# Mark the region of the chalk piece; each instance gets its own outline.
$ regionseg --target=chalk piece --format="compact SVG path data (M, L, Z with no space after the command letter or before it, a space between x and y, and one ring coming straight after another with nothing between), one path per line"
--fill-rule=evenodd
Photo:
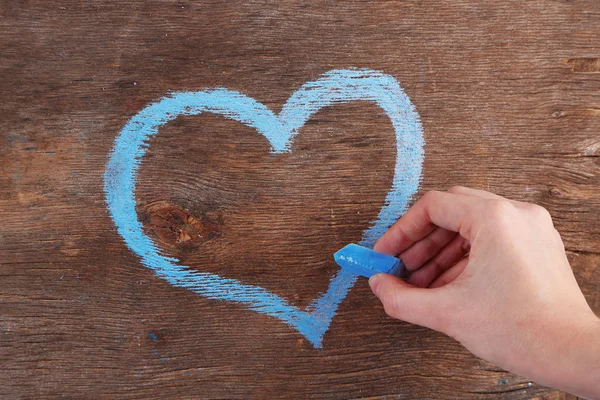
M360 246L356 244L349 244L334 254L334 259L341 268L356 275L362 276L368 278L377 273L382 273L396 275L398 276L404 269L404 265L400 259L380 253L365 247Z

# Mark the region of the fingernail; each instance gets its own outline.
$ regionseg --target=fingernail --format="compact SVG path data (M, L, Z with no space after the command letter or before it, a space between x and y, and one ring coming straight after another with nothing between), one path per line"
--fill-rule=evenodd
M380 278L382 274L375 274L369 278L369 284L371 289L376 296L378 296L378 291L380 282Z

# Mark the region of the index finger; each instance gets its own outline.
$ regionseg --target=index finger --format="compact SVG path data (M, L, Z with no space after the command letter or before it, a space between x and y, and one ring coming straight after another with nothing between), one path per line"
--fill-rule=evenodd
M434 191L430 191L420 198L375 244L374 250L381 253L396 256L404 251L429 234L438 226L461 234L464 238L471 240L471 232L468 216L472 214L473 209L482 203L482 199L462 194Z

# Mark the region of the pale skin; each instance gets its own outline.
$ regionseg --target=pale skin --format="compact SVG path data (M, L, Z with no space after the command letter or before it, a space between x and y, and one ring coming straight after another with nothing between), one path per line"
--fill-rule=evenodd
M577 283L567 258L561 237L554 227L549 213L542 206L509 200L488 192L462 187L455 187L446 192L428 192L411 207L404 216L379 239L374 249L379 252L400 257L411 274L405 281L390 275L380 274L373 276L369 282L372 290L381 301L387 314L395 318L443 332L457 340L475 355L538 383L588 398L600 399L600 320L590 308Z

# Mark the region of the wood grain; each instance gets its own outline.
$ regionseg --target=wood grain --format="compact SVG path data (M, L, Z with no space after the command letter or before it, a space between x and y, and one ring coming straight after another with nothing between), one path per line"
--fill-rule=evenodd
M113 139L132 115L170 91L223 87L243 92L278 112L292 91L330 69L356 66L380 70L397 77L421 115L427 144L421 192L463 184L548 207L564 239L575 274L591 306L600 313L600 57L600 2L545 0L527 2L429 1L277 1L36 1L0 1L0 122L0 360L0 398L344 398L569 399L573 397L535 384L475 358L454 341L436 332L388 319L362 279L349 294L324 339L324 349L316 350L288 325L238 306L206 300L188 291L170 286L141 265L119 237L105 207L102 177ZM331 253L350 241L356 241L381 206L392 178L393 132L384 114L372 104L357 103L320 110L301 131L290 154L270 155L266 141L247 127L213 116L181 117L160 130L142 164L136 196L145 229L166 252L197 268L263 286L302 307L323 290L335 269Z

